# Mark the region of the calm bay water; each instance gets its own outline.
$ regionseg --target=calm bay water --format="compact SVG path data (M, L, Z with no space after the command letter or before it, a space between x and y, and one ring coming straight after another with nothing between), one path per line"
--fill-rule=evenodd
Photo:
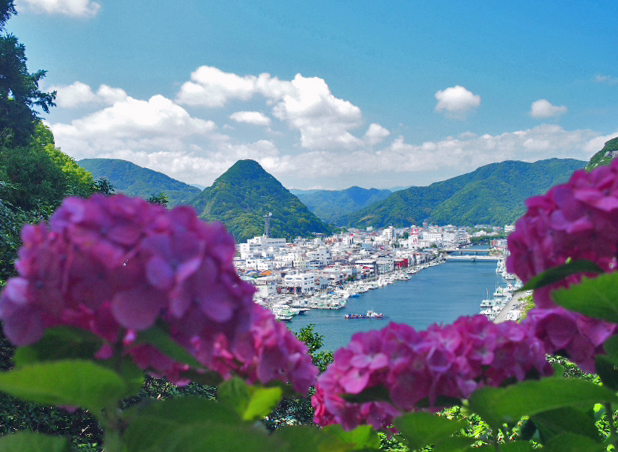
M494 292L497 284L505 285L502 277L496 273L496 263L491 261L484 262L449 262L423 270L415 275L408 281L398 281L385 287L362 293L359 298L349 298L346 307L340 310L312 310L301 316L296 316L288 325L294 332L309 324L315 324L315 331L324 336L324 349L335 350L347 344L354 333L384 328L390 321L408 324L421 331L434 323L451 323L461 316L478 314L481 300ZM369 308L385 315L386 319L345 319L346 314L365 314Z

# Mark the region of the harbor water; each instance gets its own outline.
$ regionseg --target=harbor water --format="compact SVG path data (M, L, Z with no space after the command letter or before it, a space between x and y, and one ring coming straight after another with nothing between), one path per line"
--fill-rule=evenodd
M394 322L407 324L420 331L435 323L442 324L451 323L461 316L475 315L479 313L479 306L482 299L492 295L497 285L505 285L505 281L496 271L496 262L481 262L461 261L459 262L447 262L440 265L427 268L416 274L408 281L397 281L392 284L360 294L359 298L349 298L345 308L338 310L321 310L313 309L304 315L296 316L287 324L291 330L298 331L309 324L315 324L315 331L324 337L324 349L335 350L348 344L353 334L358 332L384 328L389 322ZM364 314L370 309L385 315L384 319L369 318L365 319L345 319L345 314Z

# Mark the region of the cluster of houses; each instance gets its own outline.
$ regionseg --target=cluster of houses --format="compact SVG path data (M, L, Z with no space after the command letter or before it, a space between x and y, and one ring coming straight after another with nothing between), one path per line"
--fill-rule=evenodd
M311 295L341 286L350 281L372 280L400 269L416 266L435 260L443 248L457 248L469 242L471 235L465 229L452 226L436 227L425 226L400 229L389 227L378 231L353 229L330 237L318 236L312 239L298 238L289 244L285 239L260 236L238 245L235 266L241 277L257 287L256 299L268 299L280 294L298 294Z

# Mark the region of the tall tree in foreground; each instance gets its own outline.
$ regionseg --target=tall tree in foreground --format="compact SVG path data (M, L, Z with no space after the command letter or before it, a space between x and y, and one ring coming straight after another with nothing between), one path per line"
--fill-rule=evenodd
M15 36L5 31L5 23L15 12L13 0L0 0L0 140L1 144L23 145L28 144L41 114L35 109L40 109L47 114L50 107L54 106L55 92L49 93L44 92L39 89L39 82L45 76L46 71L40 70L29 74L26 62L25 48Z

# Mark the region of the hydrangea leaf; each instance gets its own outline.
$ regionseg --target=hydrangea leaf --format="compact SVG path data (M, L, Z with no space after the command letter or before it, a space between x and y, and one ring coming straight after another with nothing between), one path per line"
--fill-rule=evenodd
M433 452L466 452L476 441L476 439L468 437L462 436L455 437L445 437L441 439L433 448Z
M159 326L156 325L139 333L136 342L138 344L149 344L154 346L163 353L169 357L180 363L189 365L192 367L199 369L203 369L202 365L181 346L171 339L170 335L165 330Z
M350 446L352 449L343 449L346 450L377 449L380 447L380 439L376 431L370 426L366 425L360 426L351 431L345 431L340 425L336 424L323 428L330 435L334 437L342 443ZM342 449L334 449L338 451Z
M282 390L278 387L267 388L257 387L251 387L251 397L248 405L242 415L243 420L249 421L253 420L262 419L273 411L280 401L282 396Z
M4 452L71 452L70 444L67 438L24 431L1 436L0 438L0 450Z
M555 436L567 433L572 433L588 437L592 440L599 442L601 441L594 417L588 413L573 407L566 407L537 414L530 419L541 433L543 440L546 441Z
M249 386L242 380L238 378L234 378L227 381L220 386L218 394L219 401L223 404L237 412L244 421L251 421L261 419L268 415L277 405L280 401L282 396L282 390L278 387L274 387L266 388L258 386Z
M618 359L618 335L616 335L609 338L604 342L603 346L608 355Z
M16 366L21 366L34 363L40 361L48 361L72 359L91 359L94 355L101 347L103 343L102 339L91 333L81 329L69 327L57 327L47 329L43 338L33 345L24 347L19 347L16 351L14 359Z
M551 268L529 280L519 291L535 290L561 281L566 278L575 274L588 273L604 273L603 269L593 262L586 260L575 260L559 266Z
M276 430L273 435L290 446L296 452L321 452L325 451L344 452L350 450L352 446L342 443L321 429L316 428L312 426L302 425L304 426L287 426Z
M561 408L607 402L618 403L618 397L609 389L584 380L553 378L548 378L538 381L527 381L503 388L484 387L474 392L469 400L470 409L481 416L492 428L498 428L505 423L515 423L523 416L527 415L531 416L548 411Z
M251 397L249 386L241 379L236 377L229 380L220 385L218 392L218 400L227 407L242 416L249 405Z
M400 432L403 437L407 439L411 449L419 449L428 445L435 444L442 438L448 437L464 428L466 424L461 421L455 421L429 413L423 412L418 412L402 416L394 420L394 424Z
M604 385L618 392L618 360L615 356L597 355L595 358L595 368Z
M555 291L552 295L555 302L566 309L578 312L587 316L615 323L618 323L618 273L613 273L600 276L594 279L584 279L580 284L572 286L567 289L562 289Z
M199 452L210 450L236 452L241 450L245 452L262 452L266 450L289 451L295 450L274 436L270 436L264 431L254 428L251 423L242 422L236 413L220 403L202 399L188 397L179 399L170 399L150 405L133 413L122 439L127 452Z
M90 361L78 360L67 360L38 363L21 367L8 372L0 373L0 390L18 398L45 405L59 405L78 406L92 410L95 414L103 408L112 406L115 402L127 396L127 389L125 381L116 372Z
M571 433L565 433L553 437L545 444L543 450L547 450L549 452L601 452L606 450L606 445L594 441L588 437Z
M514 441L516 442L511 442L500 444L500 452L532 452L535 450L531 443L522 441ZM471 447L466 450L466 452L495 452L499 449L492 445L487 445L476 448L477 447Z

